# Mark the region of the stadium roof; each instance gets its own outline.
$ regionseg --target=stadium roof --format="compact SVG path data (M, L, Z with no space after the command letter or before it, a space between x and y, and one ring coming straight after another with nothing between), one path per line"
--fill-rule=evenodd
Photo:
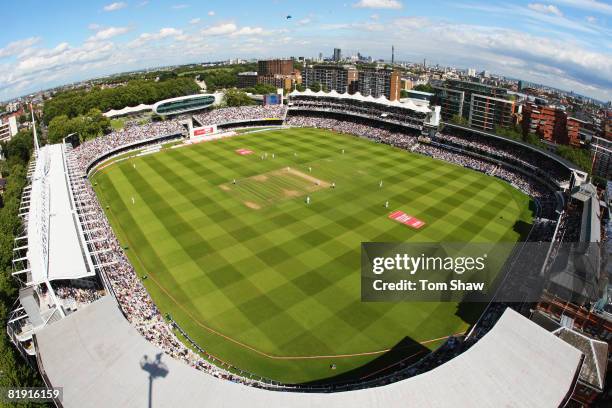
M110 118L118 116L121 116L138 112L144 111L148 111L153 109L153 105L142 104L132 107L125 107L118 110L112 109L104 113L103 115Z
M204 109L216 104L220 103L222 96L220 93L206 94L196 94L183 96L162 100L155 103L152 107L154 113L162 115L175 115Z
M409 100L405 102L395 101L390 101L383 95L377 98L370 95L368 96L364 96L358 92L354 94L345 93L341 94L334 90L327 92L321 91L315 92L308 88L302 92L295 90L290 93L289 96L312 96L345 99L356 101L377 103L393 107L399 107L423 113L429 113L432 111L427 107L422 105L418 105Z
M575 331L565 327L562 327L553 332L554 334L584 353L585 357L580 373L580 380L602 391L605 385L605 380L608 358L608 345L606 342L595 340Z
M152 405L160 407L178 406L185 408L194 406L219 407L341 407L403 407L407 405L423 407L472 407L477 406L532 407L558 407L570 395L582 361L582 352L513 311L508 309L489 333L467 351L449 362L424 374L381 387L338 393L301 393L268 391L245 386L204 374L166 355L143 338L124 318L113 299L108 296L61 320L38 331L34 337L38 350L39 365L51 385L63 387L63 407L144 407L149 403L149 372L154 373L151 398ZM154 363L157 358L163 365Z
M571 192L571 197L583 203L583 209L581 225L580 240L582 242L601 242L601 214L600 207L602 204L599 199L596 187L591 183L584 183L579 186L573 188Z
M76 279L94 275L95 271L90 259L86 254L88 250L77 218L72 195L69 185L68 174L62 144L43 146L38 154L32 184L31 200L28 217L28 260L31 272L31 283L38 284L48 280L69 279Z

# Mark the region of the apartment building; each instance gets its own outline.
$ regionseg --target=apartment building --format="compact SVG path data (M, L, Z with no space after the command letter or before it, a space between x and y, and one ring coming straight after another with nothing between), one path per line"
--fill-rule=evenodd
M354 93L356 90L355 84L358 79L358 72L354 67L348 66L326 65L317 65L310 67L306 67L302 72L302 81L306 88L311 88L316 83L320 84L322 88L328 91L335 90L340 93L346 93L344 92Z
M358 72L357 91L366 96L372 96L376 98L383 96L390 100L399 100L400 96L400 76L398 71L390 69L363 69Z

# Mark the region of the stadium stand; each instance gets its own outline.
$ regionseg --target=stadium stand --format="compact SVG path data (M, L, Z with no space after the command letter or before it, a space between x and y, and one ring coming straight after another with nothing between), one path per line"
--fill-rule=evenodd
M36 334L35 340L40 352L39 367L48 384L63 384L64 390L62 406L67 407L146 406L149 402L156 406L193 406L310 407L315 406L338 407L356 406L377 407L402 407L408 404L421 407L526 406L535 407L556 407L562 405L571 395L574 380L579 372L583 356L581 352L510 309L506 310L494 328L471 348L448 363L419 376L384 386L340 393L303 393L270 391L241 386L225 379L201 374L182 363L166 356L140 336L136 330L126 322L111 298L105 298ZM74 366L80 367L79 375L75 375Z
M355 390L389 384L372 390L355 391L331 397L318 394L309 399L298 393L268 393L253 388L296 391L315 391L276 384L223 370L200 357L183 345L173 333L173 327L163 318L140 281L112 230L86 176L100 162L123 152L186 136L180 119L132 127L84 143L73 149L68 145L55 145L44 148L57 153L50 156L42 148L31 167L31 184L24 192L24 218L32 228L44 228L44 222L33 224L45 210L29 203L44 197L49 188L63 188L56 181L43 186L41 174L55 174L47 169L64 164L56 170L63 178L69 197L62 205L69 205L75 220L72 224L82 247L75 251L96 274L91 279L87 276L52 281L26 288L20 294L21 310L15 321L27 324L13 325L12 340L31 356L37 351L40 368L49 384L59 384L70 376L63 353L74 350L76 359L84 359L79 364L91 366L70 390L68 406L100 406L92 393L93 377L104 374L108 389L119 386L118 402L139 402L146 394L136 374L142 375L138 361L144 353L152 358L162 350L171 357L163 359L173 374L165 387L198 384L202 401L214 394L213 405L235 406L239 398L260 404L286 405L293 397L297 406L325 402L334 405L342 403L363 405L366 400L373 406L400 405L394 394L408 400L420 401L425 397L432 398L442 380L457 394L457 406L474 406L466 401L471 394L485 400L489 394L498 399L487 404L527 401L525 405L554 406L566 400L580 360L580 355L526 325L515 312L500 304L491 304L465 342L452 337L445 345L413 366L399 366L397 371L364 382L321 387L317 391ZM237 126L274 119L284 121L286 126L319 127L370 139L474 169L505 180L535 199L538 204L538 214L528 240L551 242L559 239L560 224L583 221L559 209L562 201L555 192L560 185L571 182L573 169L549 155L509 141L498 144L484 135L475 135L461 131L438 134L423 131L432 113L397 107L387 101L350 100L345 107L342 97L322 98L320 106L314 95L295 95L289 107L250 107L217 109L193 118L202 124ZM24 251L16 242L16 269L20 264L26 277L45 254L41 251ZM544 368L551 362L567 364L551 370L545 369L533 379L517 366L525 354L524 365L541 358ZM68 312L52 321L35 311L54 308ZM432 399L420 405L447 406L454 400ZM116 351L125 359L109 359L104 352L114 348L126 347ZM541 393L531 388L549 380L550 390ZM460 384L454 376L478 378L481 371L484 377ZM171 396L168 390L155 395L157 402ZM535 350L540 341L551 346L549 350ZM71 343L59 344L56 339L63 334ZM97 330L116 337L92 336ZM203 377L189 366L212 375ZM243 383L254 387L239 387L229 382ZM136 394L128 395L131 386L139 390ZM393 116L384 116L388 109L393 109ZM224 384L212 377L229 380ZM89 352L96 356L86 361ZM478 370L467 369L476 363ZM122 366L124 360L134 366ZM512 335L524 330L523 336ZM414 123L406 125L409 116ZM35 344L32 335L36 325ZM95 396L106 394L97 390ZM378 390L393 389L393 393ZM518 284L509 279L508 285Z
M250 127L282 125L287 113L287 107L283 105L269 105L265 106L255 106L233 107L211 110L205 113L199 114L193 116L194 121L200 124L200 126L213 125L217 125L219 129L229 129L241 127Z
M13 267L13 274L22 284L17 305L9 314L8 334L21 352L32 356L31 338L33 331L64 317L78 308L84 297L75 298L68 292L56 293L52 284L71 281L76 290L85 291L92 288L97 288L96 271L88 245L88 234L96 230L95 226L85 222L78 222L83 213L78 206L78 198L75 194L68 176L68 163L64 146L59 144L45 146L38 151L32 168L29 174L30 184L24 192L20 209L23 222L23 235L15 240Z
M434 127L438 126L440 119L440 108L435 106L433 110L428 107L417 105L410 101L406 102L390 101L383 96L376 98L370 96L364 97L358 92L354 94L340 94L335 91L327 93L320 91L316 93L308 89L303 92L294 91L289 94L289 109L298 109L304 111L310 111L349 114L356 117L372 118L385 123L400 125L421 131L427 126Z
M73 151L73 155L77 168L81 173L81 175L85 174L90 168L101 160L107 159L111 155L119 150L129 149L143 146L149 143L157 143L179 137L183 137L185 133L185 129L178 120L171 120L169 121L159 122L143 125L134 125L98 138L84 142Z
M286 111L286 107L282 105L270 105L266 106L255 106L235 107L216 109L203 114L194 115L194 118L202 125L221 125L231 123L240 123L252 121L259 121L269 119L283 119Z

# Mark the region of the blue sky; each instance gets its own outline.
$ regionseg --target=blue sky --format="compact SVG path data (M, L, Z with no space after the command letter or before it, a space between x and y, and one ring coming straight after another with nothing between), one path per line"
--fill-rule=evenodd
M183 0L52 2L22 0L5 4L3 8L3 28L0 32L0 100L66 83L111 73L156 66L233 58L249 58L330 55L334 47L379 58L390 58L390 48L394 43L398 60L423 61L466 68L470 67L571 90L606 101L612 99L612 2L607 0L490 1L476 0L437 1L389 0L287 0L195 1Z

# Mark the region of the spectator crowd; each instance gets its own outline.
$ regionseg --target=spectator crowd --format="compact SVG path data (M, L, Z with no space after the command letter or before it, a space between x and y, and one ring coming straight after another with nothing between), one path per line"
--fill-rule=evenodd
M523 167L537 173L543 173L561 183L569 181L570 174L568 170L555 160L547 157L540 153L533 150L526 146L508 141L500 138L487 137L472 133L459 132L455 135L451 135L447 133L437 133L435 140L448 145L454 146L459 148L499 159L507 163Z
M398 102L386 103L381 103L374 100L365 101L348 98L349 99L339 99L335 97L327 96L318 96L299 95L291 97L291 108L303 111L310 111L325 112L354 115L391 123L399 124L416 128L421 128L428 115L428 108L423 108L419 110L414 110L414 105L404 104Z
M306 116L289 116L285 123L290 126L301 127L312 127L332 130L336 132L354 135L369 139L379 143L383 143L406 149L410 149L417 144L417 138L413 136L384 129L370 126L365 124L335 119Z
M73 156L77 163L78 170L84 173L88 165L95 159L120 147L133 143L175 134L180 134L185 133L185 128L176 120L170 120L168 121L158 122L142 125L136 125L127 127L123 129L95 139L85 141L72 151Z
M284 119L286 114L287 109L285 105L269 105L265 106L252 106L232 107L216 109L200 114L194 115L194 119L202 125L219 125L233 122L238 123L248 121L254 121L270 119Z

